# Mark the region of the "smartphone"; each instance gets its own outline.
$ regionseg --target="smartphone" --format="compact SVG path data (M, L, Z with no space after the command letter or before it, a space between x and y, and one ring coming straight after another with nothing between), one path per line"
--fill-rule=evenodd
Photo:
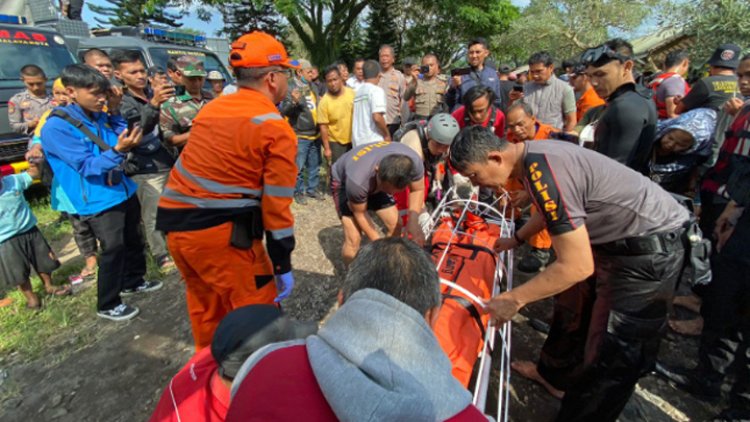
M524 88L522 84L514 84L514 85L512 88L513 91L522 92L524 91Z
M127 124L128 133L130 134L136 126L140 126L141 119L141 115L135 109L131 109L129 113L123 115L122 117L126 120Z
M185 86L183 85L176 85L175 88L175 95L177 96L181 96L185 95L186 91Z
M466 68L462 68L452 69L451 72L451 76L460 76L469 75L471 71L471 68L467 67Z
M425 74L429 73L430 68L429 65L422 65L424 66L420 66L419 71L421 74Z

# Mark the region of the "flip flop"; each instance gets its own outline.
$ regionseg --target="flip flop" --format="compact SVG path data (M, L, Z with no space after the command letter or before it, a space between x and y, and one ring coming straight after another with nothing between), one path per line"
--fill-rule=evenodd
M9 297L4 297L6 298L0 299L0 308L5 307L10 305L14 302L13 298Z
M47 295L49 296L53 296L58 297L67 296L72 294L72 290L70 285L65 285L63 286L55 286L54 290L52 291L47 291Z
M86 280L95 277L97 273L97 269L96 267L92 268L88 268L84 267L81 271L79 275L83 280Z

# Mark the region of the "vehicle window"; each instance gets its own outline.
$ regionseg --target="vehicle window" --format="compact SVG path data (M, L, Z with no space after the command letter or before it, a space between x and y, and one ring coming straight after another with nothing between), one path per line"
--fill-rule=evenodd
M207 72L214 70L218 70L224 77L227 82L234 80L227 70L215 54L210 52L204 52L187 50L183 50L177 47L159 47L149 49L154 64L162 66L166 69L167 62L170 57L175 58L184 55L190 55L198 57L204 61L204 65ZM210 85L206 81L206 89L210 91Z
M62 36L34 32L27 30L4 29L0 28L0 71L0 86L13 86L18 85L20 77L20 68L27 64L34 64L41 67L50 81L58 77L62 69L69 64L75 63L75 59L65 45Z

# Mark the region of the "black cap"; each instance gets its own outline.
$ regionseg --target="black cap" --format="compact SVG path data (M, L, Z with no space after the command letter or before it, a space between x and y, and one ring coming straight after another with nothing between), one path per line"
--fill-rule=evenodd
M404 66L409 65L413 65L418 64L418 60L416 58L412 57L408 57L403 60L403 64Z
M148 77L152 77L158 74L166 74L166 73L163 67L156 65L148 68L147 73Z
M220 367L220 373L224 378L234 379L246 359L257 350L269 344L284 341L304 338L317 332L317 323L312 322L306 323L295 321L282 314L278 308L272 305L248 305L234 310L224 317L217 328L211 346L211 352L214 359Z
M573 66L572 73L576 75L578 75L585 74L587 66L581 63L575 63Z
M724 68L735 69L739 66L741 49L740 47L734 44L729 43L720 45L714 52L708 62L710 66L720 67Z
M509 65L505 64L501 64L497 70L499 74L509 74L512 72L512 68Z

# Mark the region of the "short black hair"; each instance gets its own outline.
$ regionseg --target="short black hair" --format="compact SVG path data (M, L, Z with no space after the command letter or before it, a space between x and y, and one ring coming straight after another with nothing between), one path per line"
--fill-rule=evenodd
M123 50L120 49L111 51L111 60L114 68L117 69L124 63L131 63L142 62L140 54L134 50Z
M483 97L487 96L488 100L490 104L494 103L496 96L493 90L488 87L484 85L479 84L472 87L463 95L462 99L462 103L466 109L466 110L471 111L473 102Z
M353 63L355 64L360 62L364 62L366 61L365 58L359 57L357 57L354 61Z
M73 64L65 67L61 73L61 81L65 87L90 89L97 88L102 92L106 92L110 89L111 85L108 79L97 70L85 64Z
M664 65L665 69L671 68L681 64L685 60L689 58L688 52L684 50L677 50L671 52L667 54L664 61Z
M413 161L409 156L402 154L391 154L382 158L378 164L377 176L380 181L388 183L398 189L406 188L411 182L411 177L415 170Z
M365 289L374 289L389 295L409 306L423 316L431 309L440 306L441 299L439 278L433 262L425 251L414 242L400 237L390 237L374 241L361 248L348 269L342 288L342 293L345 303L353 293Z
M83 61L86 62L87 61L89 57L103 57L109 59L110 57L106 52L98 48L92 48L88 50L83 54Z
M506 149L509 143L504 139L498 138L492 130L483 127L479 125L471 125L462 129L453 141L450 148L449 157L451 166L460 172L464 171L470 163L485 163L490 152L493 151L501 151Z
M563 69L568 68L573 68L576 64L576 62L572 60L564 60L561 64L561 66Z
M740 61L750 60L750 54L747 54L741 58Z
M552 66L554 63L554 58L549 52L545 51L541 51L532 54L529 58L527 64L530 66L536 64L542 63L546 67Z
M173 57L170 57L167 62L166 66L169 71L175 72L179 70L179 68L177 65L177 58Z
M633 46L627 41L621 38L614 38L604 43L605 46L625 57L632 58L634 54L633 50Z
M363 75L364 79L370 79L374 78L378 76L381 70L380 66L378 62L374 60L366 60L363 66Z
M42 68L34 64L27 64L20 69L20 75L28 77L41 77L47 79L46 75Z
M325 68L323 75L324 79L327 78L328 73L335 72L340 78L341 76L341 72L338 66L342 64L340 63L335 63Z
M467 48L471 48L473 45L480 44L486 49L489 50L489 46L487 40L483 37L477 37L470 40L467 45Z

